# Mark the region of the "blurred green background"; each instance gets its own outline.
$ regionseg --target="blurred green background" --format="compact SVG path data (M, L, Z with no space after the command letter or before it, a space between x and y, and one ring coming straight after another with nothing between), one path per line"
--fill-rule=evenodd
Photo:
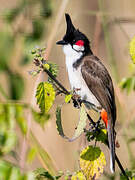
M117 149L117 153L124 167L127 167L131 169L135 168L134 140L135 134L135 101L134 86L127 82L126 90L121 91L120 84L121 80L125 77L134 77L135 71L135 65L133 64L129 55L129 43L135 34L135 0L116 0L110 1L104 0L76 0L72 1L66 0L5 0L0 0L0 85L0 100L2 104L10 101L31 104L33 108L37 109L35 97L35 89L38 83L46 79L46 74L42 74L37 77L31 77L28 72L34 68L30 52L35 46L47 47L45 57L59 65L59 73L58 78L67 89L70 88L64 60L64 55L61 48L56 46L56 41L61 39L65 32L66 27L64 13L68 13L71 15L74 25L81 31L87 35L91 42L91 47L93 51L103 62L111 74L114 84L117 106L117 114L118 114L116 126L117 138L121 147ZM78 166L78 152L86 145L83 136L74 142L70 143L60 137L57 132L55 121L55 106L61 102L61 98L57 98L51 113L51 120L46 124L44 129L34 121L31 121L32 118L29 112L25 111L25 119L34 135L41 145L51 156L57 170L67 170L74 171ZM30 164L26 162L27 157L27 152L32 143L29 137L26 141L26 134L22 135L18 126L14 126L15 136L19 137L17 144L14 148L9 148L9 152L13 149L17 152L19 160L15 160L15 158L11 158L11 162L13 162L21 168L23 172L43 166L42 161L38 157ZM77 110L73 110L72 105L66 105L63 111L63 124L65 132L68 136L72 136L75 127L78 120ZM9 114L10 108L1 106L1 112L0 121L3 121L2 113L6 111ZM105 147L105 153L108 158L108 152ZM8 131L6 127L1 133ZM24 113L16 109L16 114L19 112ZM5 158L8 155L4 152ZM105 171L109 172L107 167ZM22 127L22 123L18 120ZM16 141L14 136L13 141Z

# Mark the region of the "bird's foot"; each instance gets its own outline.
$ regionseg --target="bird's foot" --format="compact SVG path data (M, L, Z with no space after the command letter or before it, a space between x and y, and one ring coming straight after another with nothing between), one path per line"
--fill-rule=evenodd
M95 139L96 140L97 135L98 135L103 127L103 125L101 123L101 117L99 118L97 122L94 122L89 115L90 124L89 122L90 128L87 130L86 128L84 131L86 134L88 141L91 141Z
M78 91L78 89L74 89L74 91L73 91L72 99L73 99L73 103L75 108L80 108L81 107L81 97L75 92ZM80 89L79 89L80 90Z
M81 104L78 100L74 99L73 98L73 103L74 107L79 109L81 106Z

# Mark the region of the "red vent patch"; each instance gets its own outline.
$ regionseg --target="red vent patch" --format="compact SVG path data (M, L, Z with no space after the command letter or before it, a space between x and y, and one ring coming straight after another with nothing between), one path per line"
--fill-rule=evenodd
M84 46L84 41L83 40L79 40L74 44L80 46Z

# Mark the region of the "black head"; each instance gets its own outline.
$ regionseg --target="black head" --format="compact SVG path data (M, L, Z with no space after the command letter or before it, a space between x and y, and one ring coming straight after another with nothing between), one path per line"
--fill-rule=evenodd
M90 51L89 41L87 37L77 29L76 29L72 23L71 19L69 15L70 14L65 14L66 21L67 25L67 28L66 33L62 40L57 42L56 44L61 45L65 45L70 44L73 48L73 45L83 45L84 47L84 51L85 53L89 53Z

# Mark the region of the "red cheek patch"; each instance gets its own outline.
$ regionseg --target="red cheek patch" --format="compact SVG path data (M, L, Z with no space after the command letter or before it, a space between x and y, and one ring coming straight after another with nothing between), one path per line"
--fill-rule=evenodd
M80 46L84 46L84 41L83 40L79 40L74 44Z
M103 109L101 112L101 117L105 124L105 125L107 129L108 121L108 117L107 112Z

